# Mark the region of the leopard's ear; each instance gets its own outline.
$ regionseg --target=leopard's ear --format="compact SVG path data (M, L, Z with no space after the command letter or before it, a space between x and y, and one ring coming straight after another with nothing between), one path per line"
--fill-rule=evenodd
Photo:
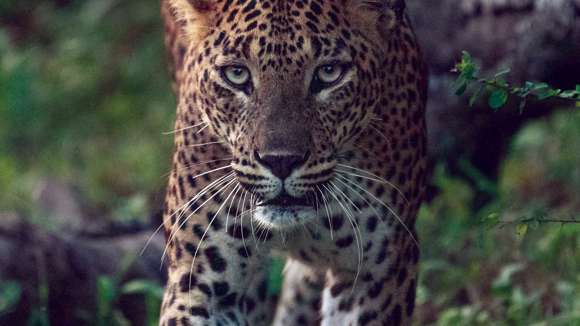
M358 22L368 28L374 28L382 36L386 36L391 31L401 24L405 16L406 4L405 0L347 0L350 11Z
M218 0L163 0L162 9L167 23L171 24L176 27L176 32L179 33L179 37L186 42L192 42L196 43L204 37L212 27L213 19Z

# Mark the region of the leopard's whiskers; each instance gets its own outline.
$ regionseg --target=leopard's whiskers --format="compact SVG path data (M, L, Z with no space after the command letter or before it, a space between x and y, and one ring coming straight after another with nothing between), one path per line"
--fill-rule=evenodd
M175 225L172 226L172 231L167 241L168 245L170 243L182 227L186 224L190 217L199 211L204 205L210 201L215 197L223 190L225 186L231 184L231 182L235 181L235 176L233 172L232 172L223 179L217 184L213 187L222 186L206 200L194 210L185 218L179 224L181 217L177 219L176 224L179 223L176 229ZM205 190L205 187L203 191L194 196L195 200L202 197L206 193L212 189ZM162 256L162 262L165 257L168 246L167 244ZM185 210L189 209L190 204L187 209ZM224 187L224 182L226 184Z
M256 250L258 245L257 243L255 234L254 229L254 222L252 217L250 217L250 226L253 239L256 248ZM252 192L250 199L250 210L255 210L254 207L253 203L252 205L254 198L254 193ZM254 200L258 200L257 196Z
M340 169L336 169L337 172L341 172L345 174L368 180L374 181L385 184L389 186L395 190L402 198L404 200L408 203L408 201L405 195L398 186L391 182L369 171L359 168L345 164L338 163L337 166L349 169L351 169L360 173L364 173L368 175L368 176L363 175L345 170Z
M321 195L322 199L323 197L323 201L325 208L327 217L329 225L331 240L334 240L333 233L333 228L329 206L328 202L323 192L317 184L316 188Z
M219 191L194 210L191 214L189 214L180 224L182 214L177 218L175 223L171 226L169 238L166 241L166 245L162 254L161 261L162 262L164 261L169 245L173 240L177 233L187 221L191 215L195 214L201 207L215 196ZM215 184L206 186L203 190L194 197L193 202L199 198L213 189L213 188L222 186L225 183L229 182L233 177L229 177L226 175L215 181ZM176 229L176 227L179 223L179 225Z
M200 162L186 165L179 167L173 169L167 173L164 174L163 177L164 178L168 177L172 172L187 170L200 165L215 163L215 162L230 161L234 159L233 157L228 157L226 158L213 160Z
M157 227L150 237L149 237L144 246L140 252L140 255L144 255L143 254L156 234L164 227L166 218L164 218L159 227ZM193 199L186 203L167 218L170 218L177 213L183 211L181 210L185 208L186 204L187 206ZM173 228L178 222L180 218L182 213L180 213L180 215L176 220L176 222L172 225L171 230L173 230ZM217 182L222 179L228 176L226 175L227 176L223 176L213 182L216 182ZM161 265L164 259L164 255L163 254L161 261ZM208 187L212 186L213 183L208 185L204 189ZM167 244L166 247L164 248L167 248Z
M186 210L200 197L210 190L210 184L212 187L218 185L215 183L218 183L229 177L234 176L234 171L228 174L219 178L205 187L177 210L173 214L169 216L170 219L173 215L179 213L176 223L178 223ZM201 173L191 177L191 180L194 180L200 177L219 171L231 168L230 164Z
M234 171L230 173L225 175L215 180L206 186L199 192L195 195L187 202L183 205L171 215L168 217L170 218L174 216L175 214L179 213L175 223L172 227L172 231L171 236L174 232L173 229L178 223L180 228L183 226L183 223L180 223L181 219L186 211L201 197L210 191L215 187L219 186L226 182L235 177ZM199 209L199 206L195 211L191 213L188 217Z
M188 130L202 126L207 124L206 122L203 122L190 126L185 127L162 133L164 135L170 135L175 134L182 131Z
M343 210L354 232L355 241L357 245L358 260L357 267L357 272L355 276L355 280L354 283L355 284L358 279L362 266L362 248L360 236L359 232L360 232L356 225L356 221L354 220L354 216L352 215L352 211L345 206L338 197L336 193L331 189L325 185L321 185L336 201ZM354 289L354 284L353 288Z
M196 134L199 134L207 128L209 127L209 124L206 125L197 131Z
M191 290L192 281L193 275L193 269L195 265L195 261L198 253L202 245L205 238L213 223L219 214L221 210L227 202L230 196L233 192L233 188L232 190L226 199L225 199L211 219L205 229L196 247L192 260L190 267L189 278L189 284L188 288L190 292ZM229 186L237 181L235 178L230 181L224 186L217 191L210 199L214 197L215 195L220 193L226 191ZM191 296L189 296L190 305L191 307Z
M249 191L245 191L243 197L243 199L241 205L242 212L239 216L240 222L240 229L242 240L243 246L245 250L247 255L249 255L248 248L247 250L247 245L245 240L243 223L245 204Z
M335 180L343 185L346 189L351 191L359 197L374 211L375 215L381 222L381 223L385 224L385 222L380 213L376 210L375 206L370 203L367 198L363 196L350 185L346 183L340 178L336 178Z
M226 222L225 227L226 233L228 229L228 225L231 209L233 204L236 198L238 193L242 188L243 187L239 184L237 185L236 186L234 196L230 202L230 205L229 205L226 217ZM234 222L235 224L235 221Z
M352 211L350 209L351 214L353 227L355 227L355 232L358 232L359 242L358 241L359 251L359 264L360 264L357 275L353 284L352 292L355 286L362 267L364 253L363 249L362 236L359 223L356 220ZM336 184L330 181L330 185L334 187L339 195L346 199L346 200L356 211L360 213L361 209L339 188Z
M331 181L330 184L334 186L338 193L340 193L355 210L360 213L361 211L361 210L352 199L345 194L338 186Z
M312 189L307 193L308 196L311 192L314 196L314 200L316 213L317 218L319 215L319 202L318 193Z
M381 127L378 127L373 124L374 122L375 121L371 121L371 122L369 125L370 129L374 130L377 133L388 143L389 143L390 145L391 141L379 128Z
M224 141L216 141L212 142L202 143L199 144L187 145L187 147L194 148L207 146L212 145L218 144L222 144L227 143Z
M388 210L392 216L394 216L396 219L406 231L409 235L417 247L419 247L418 242L408 226L404 222L401 217L397 214L395 210L388 205L382 201L369 191L360 186L356 182L349 179L343 176L336 176L341 178L358 189L362 191Z
M207 187L208 191L211 184L211 186L217 182L231 175L233 175L233 172L229 174L221 177L209 184L191 199L188 201L178 209L172 214L168 217L170 218L174 215L179 213L181 218L181 214L186 210L188 206L194 202L200 194L204 193ZM191 177L192 180L194 180L205 175L232 167L230 165L226 165L212 170L201 173L195 176Z

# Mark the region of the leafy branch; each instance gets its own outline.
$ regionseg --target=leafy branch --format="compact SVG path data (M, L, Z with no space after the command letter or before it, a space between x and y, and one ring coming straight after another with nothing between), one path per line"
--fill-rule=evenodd
M483 218L482 222L489 228L499 227L500 228L507 226L515 225L516 231L516 235L521 238L525 236L529 228L534 229L543 224L580 224L580 219L570 218L571 219L563 218L551 218L546 216L544 212L540 211L533 214L530 216L524 216L518 219L512 220L502 220L499 214L495 213L490 214Z
M492 109L497 110L506 104L510 96L518 97L520 102L519 108L521 112L529 100L534 99L540 101L552 98L556 98L568 101L575 102L577 107L580 107L580 84L576 86L576 90L565 90L554 88L546 83L539 83L528 81L519 86L510 84L506 81L505 77L510 73L510 69L501 70L494 74L492 78L480 77L480 67L475 64L469 52L463 51L462 59L456 65L452 72L459 74L453 85L453 89L456 95L461 96L470 88L475 88L469 99L469 105L472 106L485 94L488 98L488 104Z

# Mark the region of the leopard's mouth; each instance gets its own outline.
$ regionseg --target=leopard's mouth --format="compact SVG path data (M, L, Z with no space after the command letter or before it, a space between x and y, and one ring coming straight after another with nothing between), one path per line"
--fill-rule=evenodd
M313 206L309 199L306 197L297 198L289 195L285 192L284 192L272 199L262 201L257 204L259 206L274 206L283 208L298 207L303 206L311 207Z
M253 215L256 220L264 226L273 229L286 229L295 227L303 224L317 215L313 204L308 197L304 197L300 198L291 196L284 192L274 198L267 200L258 203L254 214Z

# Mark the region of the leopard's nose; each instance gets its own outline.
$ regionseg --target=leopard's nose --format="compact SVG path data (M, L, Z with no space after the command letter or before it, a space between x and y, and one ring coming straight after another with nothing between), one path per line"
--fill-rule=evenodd
M287 178L292 172L301 166L307 161L310 154L308 152L301 155L291 154L261 154L256 151L255 153L255 157L258 162L270 170L274 175L283 180Z

